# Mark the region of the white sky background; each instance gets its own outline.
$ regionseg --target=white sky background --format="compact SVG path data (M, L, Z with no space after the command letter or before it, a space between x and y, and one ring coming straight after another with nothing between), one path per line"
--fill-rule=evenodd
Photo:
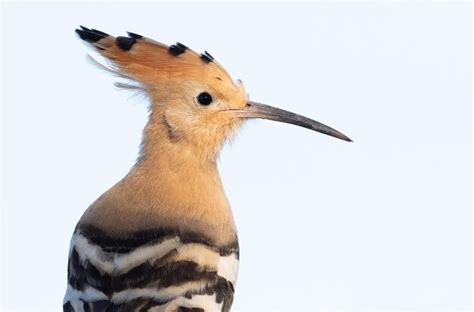
M348 143L292 126L266 121L249 121L233 144L224 149L220 162L222 178L235 215L241 243L241 266L234 306L235 310L396 309L469 309L471 305L471 142L472 106L471 91L471 9L469 3L415 3L388 4L353 3L275 4L167 4L163 3L71 4L3 4L2 62L3 158L2 282L4 309L60 310L66 283L66 266L69 240L77 220L92 201L125 174L134 161L146 117L146 104L114 89L112 78L85 62L86 49L73 32L80 23L118 36L130 30L169 44L179 41L198 51L208 50L236 78L242 78L252 99L301 113L341 130L356 142Z

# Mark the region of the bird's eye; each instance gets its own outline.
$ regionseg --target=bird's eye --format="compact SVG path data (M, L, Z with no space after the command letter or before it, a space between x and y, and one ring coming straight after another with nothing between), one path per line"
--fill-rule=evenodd
M206 92L203 92L199 94L197 98L198 102L202 105L209 105L212 101L213 100L210 94Z

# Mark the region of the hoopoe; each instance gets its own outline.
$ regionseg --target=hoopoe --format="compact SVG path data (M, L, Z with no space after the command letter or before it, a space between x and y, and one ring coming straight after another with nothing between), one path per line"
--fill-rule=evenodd
M248 119L261 118L294 124L351 142L347 136L321 123L287 111L250 101L241 82L235 82L208 52L197 53L180 43L168 46L134 33L128 33L127 37L114 37L100 31L81 27L75 33L111 63L109 69L115 74L134 83L129 85L119 83L119 87L143 90L150 98L150 113L148 122L143 132L143 140L137 162L125 177L102 195L88 208L75 228L70 246L68 266L68 283L63 305L63 311L229 311L232 303L239 262L239 245L231 209L223 188L215 160L224 142Z

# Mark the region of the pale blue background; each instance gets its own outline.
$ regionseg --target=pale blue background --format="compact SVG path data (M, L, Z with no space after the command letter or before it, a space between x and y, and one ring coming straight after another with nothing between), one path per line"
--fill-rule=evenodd
M81 24L118 35L130 30L170 44L179 41L199 51L206 49L235 76L243 80L252 99L296 111L333 126L355 139L351 144L291 126L264 121L248 122L233 145L224 149L220 163L223 180L235 213L241 241L241 267L235 302L236 310L389 309L469 309L471 302L471 141L472 137L471 60L471 9L468 3L332 4L152 4L3 4L2 27L2 128L3 152L2 289L5 310L59 310L66 284L66 266L69 238L77 221L90 202L123 176L134 162L146 114L145 103L113 89L113 79L85 62L86 47L74 35L74 28Z

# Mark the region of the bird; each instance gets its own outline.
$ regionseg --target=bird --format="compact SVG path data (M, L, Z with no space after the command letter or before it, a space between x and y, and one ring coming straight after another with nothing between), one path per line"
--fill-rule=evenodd
M116 37L95 29L80 26L75 32L83 42L107 61L98 65L126 81L115 84L120 88L142 92L147 96L150 110L136 162L124 177L94 201L86 210L75 227L70 243L67 268L67 287L63 303L63 311L177 311L181 312L230 311L234 297L239 263L239 247L237 231L229 201L226 196L216 163L223 144L232 137L246 120L260 118L296 125L340 139L351 142L350 138L335 129L309 118L278 108L250 100L242 81L233 79L208 51L199 54L180 42L169 46L132 32Z

